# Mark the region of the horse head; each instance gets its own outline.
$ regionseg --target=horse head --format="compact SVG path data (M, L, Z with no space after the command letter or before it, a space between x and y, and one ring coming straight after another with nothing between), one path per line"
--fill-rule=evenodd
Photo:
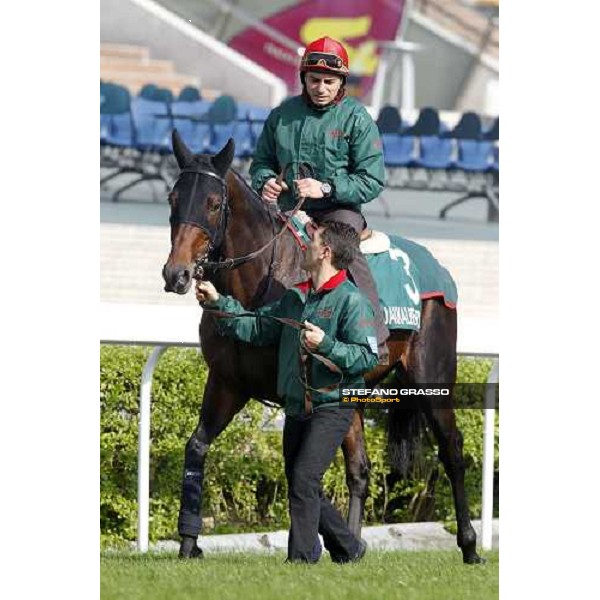
M167 261L163 268L163 278L165 282L165 291L186 294L191 286L196 261L202 260L218 249L223 240L229 211L228 198L228 189L225 177L232 163L235 147L232 138L215 156L199 155L192 153L183 141L175 129L172 136L174 154L181 172L169 195L171 235L171 250Z

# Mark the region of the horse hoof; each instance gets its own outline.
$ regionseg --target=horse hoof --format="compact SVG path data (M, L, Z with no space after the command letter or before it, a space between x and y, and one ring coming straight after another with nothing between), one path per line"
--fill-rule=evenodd
M196 539L188 537L184 537L181 542L180 547L179 554L179 558L186 559L203 559L203 552L201 548L196 544Z
M480 556L475 552L474 552L470 555L465 555L463 556L463 560L464 564L468 564L472 565L477 564L486 564L488 560Z

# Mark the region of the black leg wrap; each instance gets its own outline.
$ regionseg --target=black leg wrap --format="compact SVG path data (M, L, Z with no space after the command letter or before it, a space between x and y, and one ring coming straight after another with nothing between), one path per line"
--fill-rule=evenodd
M178 531L181 536L190 536L195 538L200 534L202 527L201 509L202 493L202 472L185 469L182 488L182 492L181 505L178 522Z

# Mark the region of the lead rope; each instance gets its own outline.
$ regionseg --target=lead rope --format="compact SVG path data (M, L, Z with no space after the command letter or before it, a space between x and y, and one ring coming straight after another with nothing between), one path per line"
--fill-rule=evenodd
M339 387L343 380L343 374L340 368L330 360L316 352L312 352L301 343L300 359L302 364L303 377L298 378L305 390L305 409L309 408L309 413L312 412L312 399L310 395L310 391L318 392L320 393L333 391ZM216 318L234 318L249 317L269 319L279 322L285 325L301 331L308 328L302 323L293 319L268 315L258 315L252 312L245 312L236 314L207 307L203 307L203 311L207 312ZM310 384L309 380L310 376L310 358L314 358L325 366L328 370L341 376L336 383L322 388L313 388Z

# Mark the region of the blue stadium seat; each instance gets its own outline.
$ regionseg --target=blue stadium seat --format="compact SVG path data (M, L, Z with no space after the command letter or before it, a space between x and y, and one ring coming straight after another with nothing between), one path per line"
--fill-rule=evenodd
M171 90L166 88L160 88L160 87L155 90L153 97L149 99L157 101L164 102L169 104L173 102L174 98L173 94Z
M112 115L110 121L107 134L105 139L105 143L110 146L123 147L133 147L134 143L134 129L130 112L117 115Z
M400 133L402 130L402 119L397 107L389 105L385 105L381 109L377 118L376 124L379 130L380 134L391 134Z
M206 152L210 137L210 126L207 120L207 114L212 102L203 100L192 102L183 102L179 101L171 103L171 110L173 117L173 125L178 131L186 145L195 153L202 153Z
M452 139L441 138L437 136L422 136L419 140L419 148L418 155L414 162L415 166L423 168L436 169L446 169L453 166L453 157L454 149Z
M484 140L457 140L459 152L459 157L454 166L465 171L478 174L474 178L481 178L485 183L484 188L474 189L468 189L467 193L445 205L439 212L439 217L444 220L448 211L474 198L483 198L488 204L488 222L498 222L499 214L498 171L498 148L492 141Z
M174 98L171 90L166 88L162 88L154 84L150 83L151 84L145 84L138 93L138 97L145 98L143 99L169 103L173 102Z
M108 134L109 128L110 119L110 115L104 112L104 105L108 102L107 91L107 84L101 80L100 83L100 141L101 145L106 144L106 138Z
M406 135L419 136L438 136L441 132L441 125L438 111L431 107L426 107L421 109L416 122L404 132Z
M174 116L179 116L183 119L187 116L198 118L202 117L208 122L207 116L209 110L212 105L212 102L208 100L186 101L178 101L171 103L171 111Z
M100 114L100 145L108 145L108 137L110 129L110 115Z
M137 97L132 100L131 107L135 131L135 147L139 150L143 152L149 151L167 154L171 152L171 146L170 137L173 126L172 119L170 115L169 106L163 102L146 99L142 97Z
M499 172L499 147L493 144L491 154L491 159L488 168L489 171L495 172Z
M399 134L383 133L381 137L383 145L384 157L385 165L391 167L407 167L412 165L414 157L415 136L403 136Z
M201 96L200 92L197 87L191 86L185 86L180 92L177 98L178 101L191 102L201 100Z
M461 117L459 121L453 129L444 133L443 136L455 139L466 140L477 140L481 139L482 130L481 119L475 112L465 112Z
M237 104L234 98L228 95L223 95L215 99L208 111L207 118L210 124L228 124L236 120L238 111Z
M493 143L489 141L482 141L467 139L458 139L458 158L454 165L458 169L471 172L485 172L488 168L490 164L490 159Z
M499 117L497 117L488 129L484 130L482 136L483 140L498 141L499 139Z
M246 120L239 120L235 122L235 127L233 131L233 137L235 144L235 156L239 158L250 158L254 152L255 144L254 136L253 136L250 122Z
M123 86L111 83L101 83L101 104L100 108L101 120L101 143L105 145L119 147L132 147L134 144L134 130L130 108L131 102L129 91Z
M241 121L249 119L249 113L256 108L253 104L247 102L243 102L239 101L241 102L237 102L237 120Z
M216 154L225 146L229 139L234 136L234 132L236 128L236 121L232 121L228 123L217 123L210 125L210 133L211 131L209 146L208 144L207 152L211 154Z
M141 89L138 94L138 96L149 100L155 100L156 91L159 87L154 84L150 83L151 84L145 84Z
M272 110L269 108L257 107L253 107L248 110L248 119L253 122L260 122L264 123Z

